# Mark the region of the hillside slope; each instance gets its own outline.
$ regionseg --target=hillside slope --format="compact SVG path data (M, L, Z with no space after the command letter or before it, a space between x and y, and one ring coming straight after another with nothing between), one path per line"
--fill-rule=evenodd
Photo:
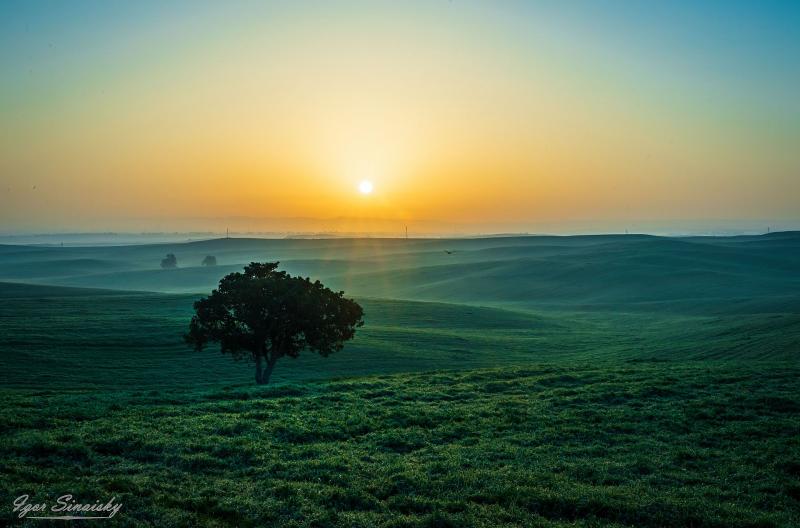
M277 381L318 379L354 375L531 364L541 362L592 364L615 362L702 359L779 361L797 361L800 356L800 315L787 313L719 315L695 315L644 312L636 313L560 311L556 310L526 311L443 303L368 299L358 299L365 309L365 325L343 350L326 359L309 353L279 362L274 376ZM44 388L118 388L211 387L252 381L252 365L236 363L213 347L198 354L183 342L196 295L137 293L0 283L0 371L4 372L0 386Z
M0 247L0 280L101 288L171 292L206 292L215 286L220 277L254 260L279 260L288 272L321 279L331 286L357 296L466 303L491 303L527 307L561 307L571 309L696 311L703 312L739 311L800 313L800 233L777 233L755 237L697 237L684 239L634 235L427 240L379 239L295 240L222 239L188 243L139 246L60 248L9 246ZM161 270L158 263L166 252L175 252L181 269ZM220 265L212 268L198 266L206 254L215 254Z

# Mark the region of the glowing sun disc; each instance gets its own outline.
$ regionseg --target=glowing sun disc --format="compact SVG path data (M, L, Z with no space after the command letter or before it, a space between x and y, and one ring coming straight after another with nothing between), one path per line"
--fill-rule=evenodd
M358 184L358 189L360 193L365 195L370 194L373 190L373 184L371 181L367 180L363 180Z

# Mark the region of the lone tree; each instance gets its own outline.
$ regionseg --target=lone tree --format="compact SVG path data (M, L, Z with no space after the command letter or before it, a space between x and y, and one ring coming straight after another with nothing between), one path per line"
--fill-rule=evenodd
M212 255L207 255L202 261L202 265L205 266L215 266L217 265L217 261L216 257Z
M334 292L319 282L307 278L293 277L282 271L277 271L278 263L254 263L244 267L244 273L236 272L225 276L211 295L194 303L195 312L184 340L200 352L209 342L219 343L222 353L229 353L235 360L254 359L256 368L255 379L257 384L267 384L278 359L284 356L296 358L303 349L325 356L342 349L344 342L354 337L356 328L363 325L363 309L354 301L344 297L344 292Z
M177 259L175 255L169 252L164 259L162 259L160 264L162 268L166 269L177 268Z

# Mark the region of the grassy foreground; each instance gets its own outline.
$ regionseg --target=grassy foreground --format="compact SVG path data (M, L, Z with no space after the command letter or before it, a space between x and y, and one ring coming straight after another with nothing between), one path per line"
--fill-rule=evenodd
M135 393L3 390L1 397L0 500L5 506L23 492L46 501L68 492L88 502L115 496L125 506L106 526L521 526L786 527L800 525L800 366L776 363L688 362L684 363L641 363L604 367L568 367L546 366L398 375L267 387L234 387L212 391L147 391ZM0 522L20 524L5 507ZM29 526L44 526L47 521L27 520Z

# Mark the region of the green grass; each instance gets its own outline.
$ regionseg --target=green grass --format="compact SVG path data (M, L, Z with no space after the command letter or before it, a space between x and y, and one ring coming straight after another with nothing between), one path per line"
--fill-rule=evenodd
M177 390L132 393L27 391L2 391L3 442L0 446L0 501L4 504L23 492L45 501L68 491L86 500L114 496L125 505L113 526L487 526L788 527L800 524L800 367L770 364L690 363L595 368L534 365L530 367L374 377L333 382L265 387L236 387L208 392ZM12 523L8 508L2 518Z
M185 244L81 248L0 246L0 315L0 524L21 524L11 515L11 500L25 492L46 501L69 492L85 502L117 496L125 508L108 526L463 526L783 528L800 525L800 238L795 232L756 237L670 239L644 236L538 237L462 240L214 240ZM251 260L282 260L289 271L319 278L356 296L365 309L366 324L343 350L326 359L306 354L278 362L272 387L253 387L253 366L234 362L213 349L194 353L182 341L198 292L207 292L223 274ZM158 270L158 263L166 252L175 252L183 269ZM195 266L207 254L217 255L220 267ZM28 526L48 526L47 521L28 521Z
M793 360L800 349L800 314L756 314L703 316L642 312L632 313L541 311L536 312L454 304L362 299L367 322L345 349L327 358L306 354L295 360L287 358L279 362L273 378L278 382L386 373L524 365L534 362L602 362L699 359L703 358ZM253 368L245 362L236 363L212 348L198 354L182 342L197 295L137 294L52 287L0 285L0 369L3 373L3 386L26 388L114 388L217 387L222 384L251 382Z

